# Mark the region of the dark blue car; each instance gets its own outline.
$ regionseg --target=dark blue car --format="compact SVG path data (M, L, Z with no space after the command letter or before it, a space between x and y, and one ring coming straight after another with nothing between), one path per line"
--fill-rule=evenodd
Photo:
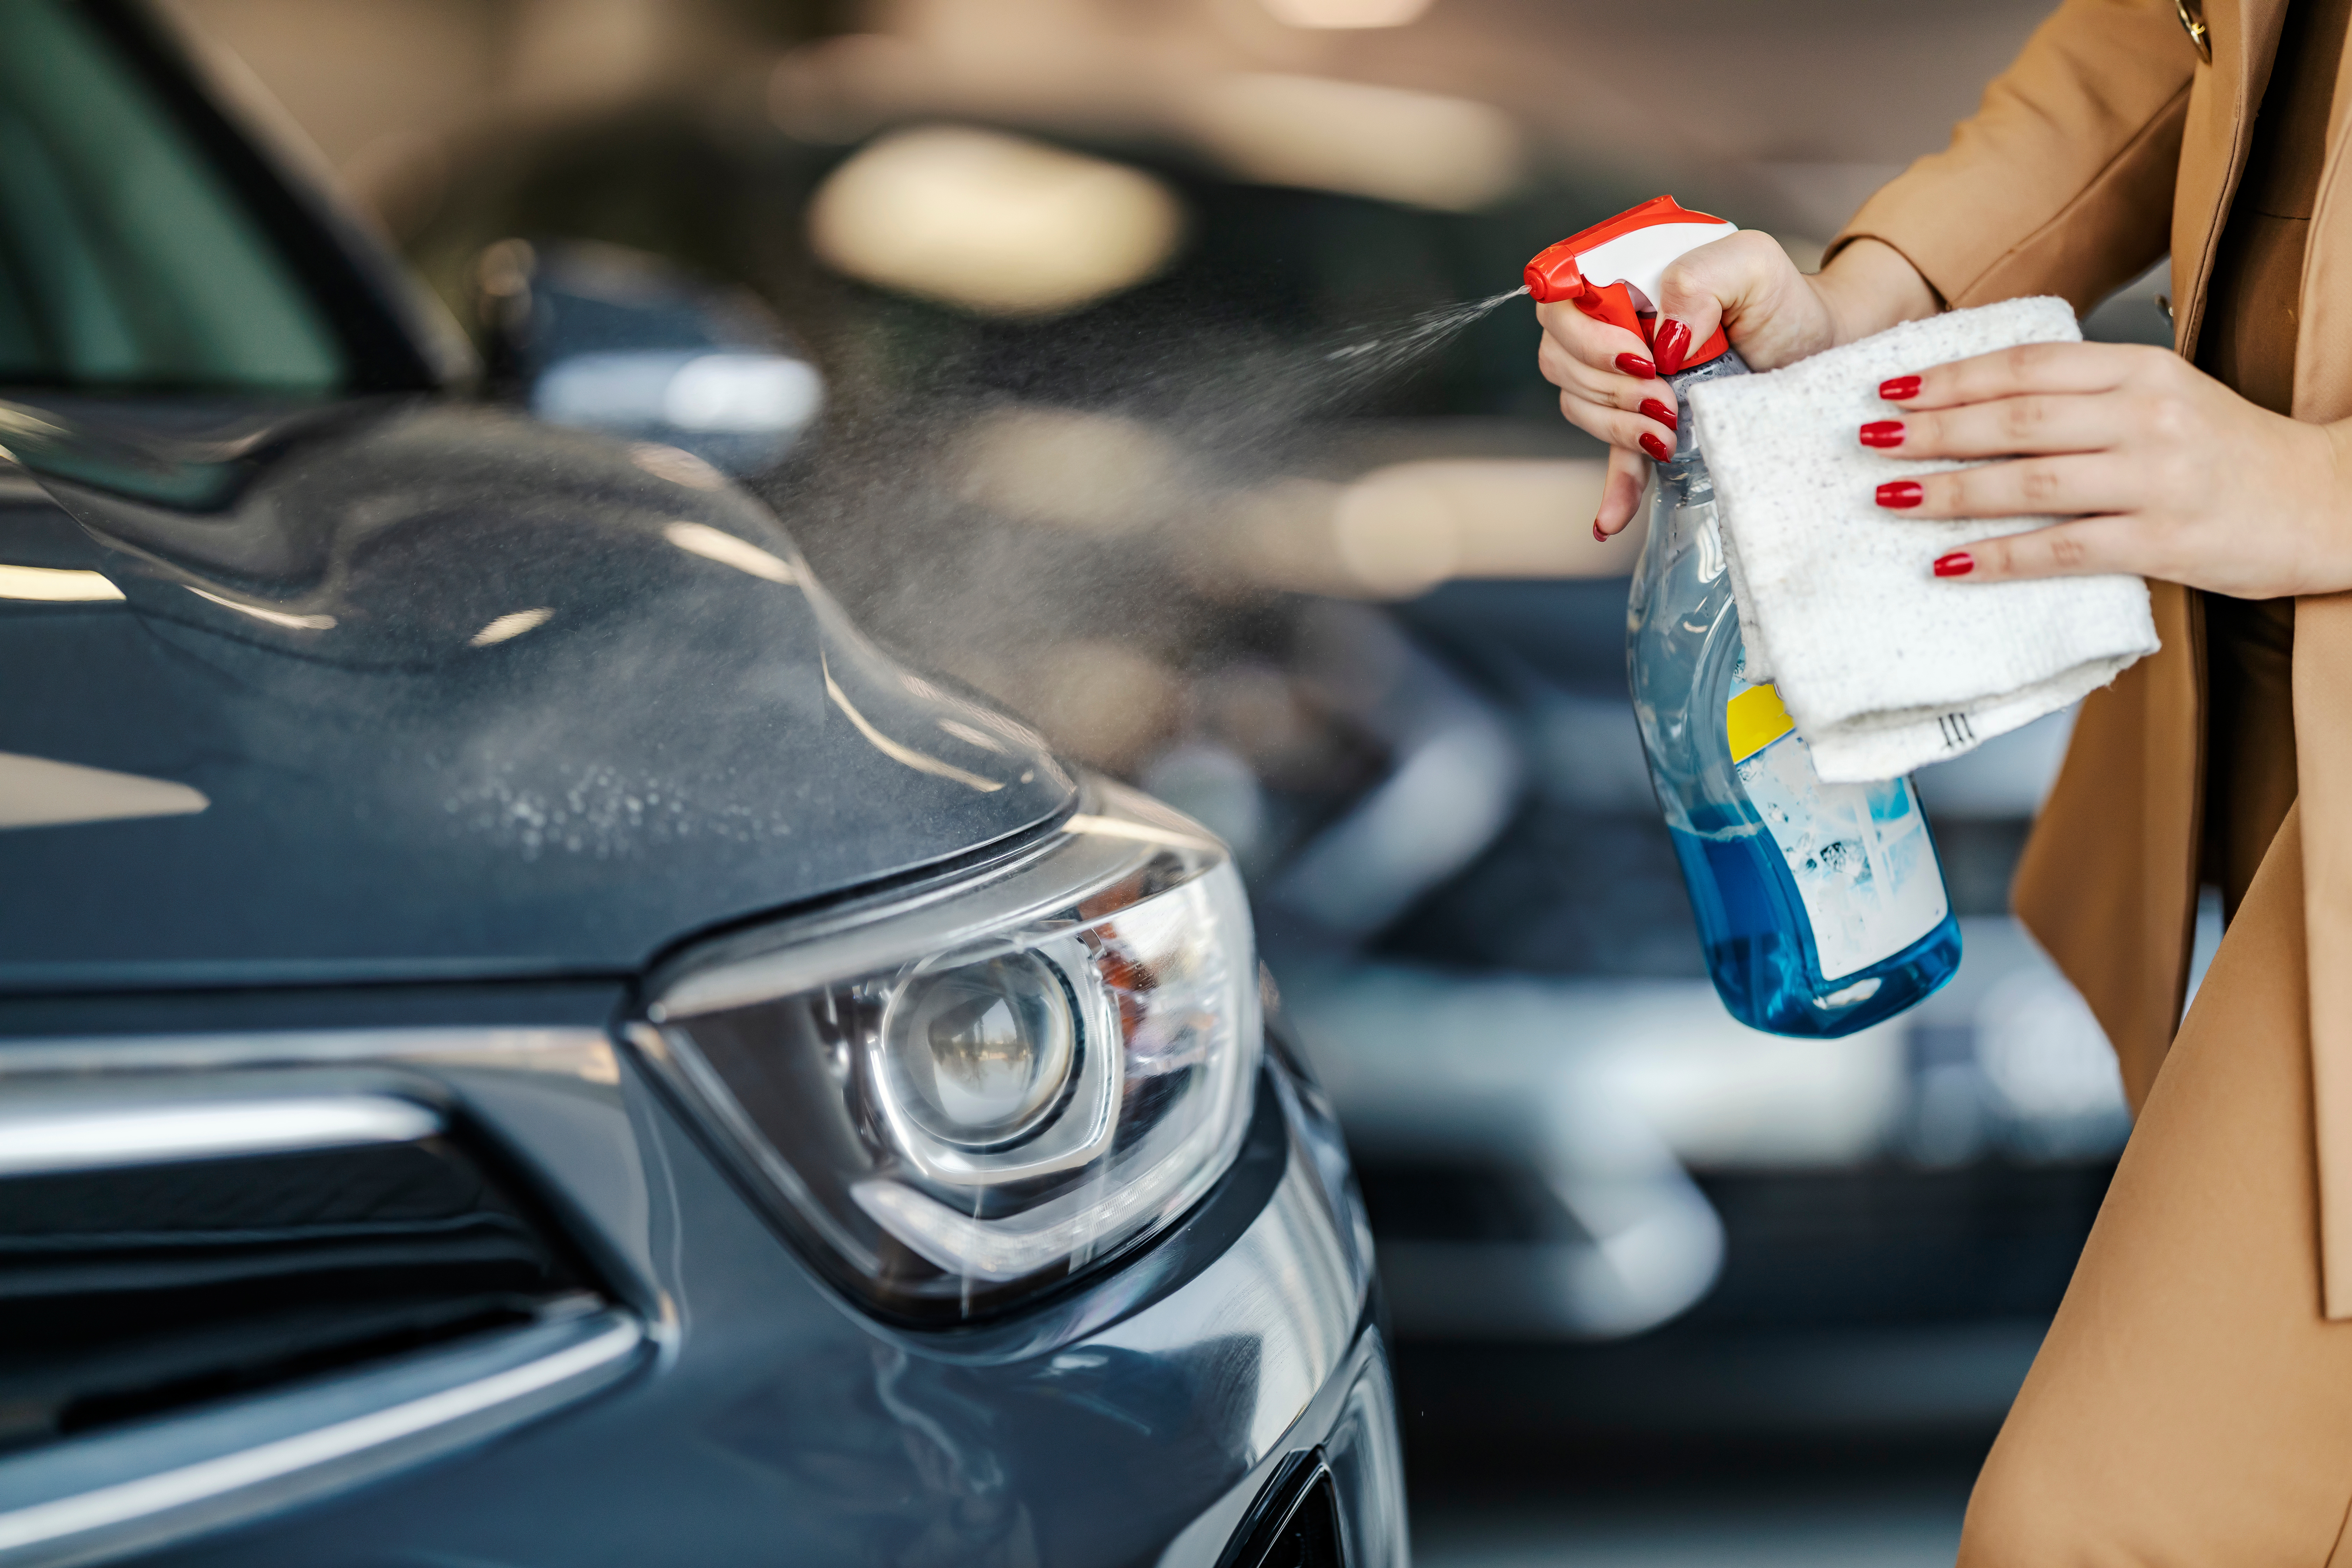
M618 348L564 395L678 414L717 443L597 437L465 395L470 363L393 266L222 112L148 17L116 5L14 0L0 8L0 1563L504 1568L604 1564L1402 1565L1406 1558L1396 1420L1360 1209L1328 1107L1285 1047L1228 854L1191 821L1112 783L1073 773L1022 723L867 644L811 578L780 521L711 465L798 385L757 354Z

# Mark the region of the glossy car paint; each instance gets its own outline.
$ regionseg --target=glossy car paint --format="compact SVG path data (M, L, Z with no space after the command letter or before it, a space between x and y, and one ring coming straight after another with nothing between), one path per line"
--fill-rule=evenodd
M0 406L32 435L13 447L48 476L47 495L19 481L0 503L0 561L100 574L122 598L66 604L0 599L0 752L193 787L202 810L0 835L0 883L55 892L0 902L0 987L32 989L632 971L683 936L975 850L1061 815L1074 799L1071 776L1023 725L897 667L865 642L812 582L773 515L690 458L553 429L493 408L389 398L268 418L150 405Z

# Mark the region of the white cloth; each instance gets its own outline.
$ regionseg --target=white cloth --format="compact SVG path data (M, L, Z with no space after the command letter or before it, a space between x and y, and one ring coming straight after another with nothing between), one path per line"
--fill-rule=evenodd
M2048 525L2047 516L1927 521L1874 503L1877 484L1971 466L1965 462L1904 460L1859 445L1859 426L1902 414L1875 395L1883 380L2024 342L2080 340L2073 310L2062 299L2021 299L1911 322L1774 372L1702 382L1688 389L1697 440L1712 476L1753 681L1770 678L1824 780L1855 782L1896 777L2069 705L2159 647L2143 581L2112 574L1985 584L1933 577L1937 557L1980 540Z

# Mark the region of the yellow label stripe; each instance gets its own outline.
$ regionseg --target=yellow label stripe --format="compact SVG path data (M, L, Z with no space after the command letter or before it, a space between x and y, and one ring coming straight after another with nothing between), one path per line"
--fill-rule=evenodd
M1727 704L1727 725L1730 753L1735 763L1742 762L1795 729L1793 721L1788 714L1773 684L1752 687L1731 698Z

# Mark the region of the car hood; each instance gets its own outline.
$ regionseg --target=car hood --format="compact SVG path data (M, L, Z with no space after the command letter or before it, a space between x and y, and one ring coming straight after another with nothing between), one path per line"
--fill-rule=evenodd
M408 399L272 413L170 404L0 404L0 441L24 466L0 486L0 990L584 973L634 970L681 936L951 858L1034 827L1070 808L1076 785L1036 734L994 710L903 668L862 639L814 583L773 514L684 453L561 432L490 408Z

